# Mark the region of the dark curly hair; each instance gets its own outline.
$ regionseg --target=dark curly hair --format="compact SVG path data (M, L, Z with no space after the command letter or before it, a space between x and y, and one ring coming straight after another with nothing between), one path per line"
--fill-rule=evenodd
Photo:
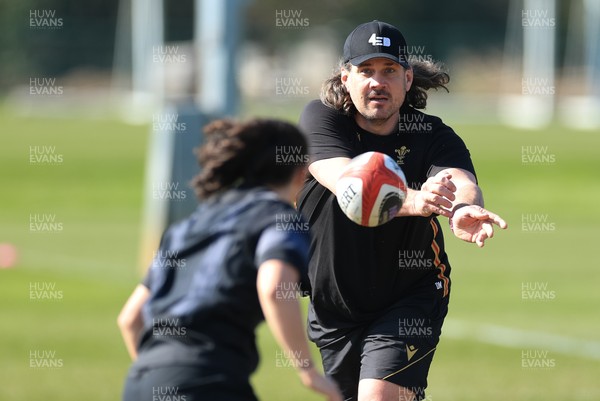
M303 134L293 125L282 121L265 119L256 119L242 123L227 118L213 122L204 127L205 143L195 150L202 171L191 181L198 198L203 199L228 188L243 185L247 187L266 185L278 186L288 183L296 170L305 166L308 161L307 141Z
M413 82L410 89L407 93L405 103L417 109L422 109L426 108L427 100L427 90L443 88L448 91L447 85L450 79L442 64L438 62L426 61L414 61L409 63L413 71ZM322 102L326 105L341 111L349 115L356 113L356 109L346 88L341 81L341 67L350 72L352 65L348 63L341 62L339 67L330 78L323 83L320 97Z

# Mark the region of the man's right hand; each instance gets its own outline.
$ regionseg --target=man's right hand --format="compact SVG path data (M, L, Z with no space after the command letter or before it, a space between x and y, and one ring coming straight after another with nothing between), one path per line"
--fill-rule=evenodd
M401 216L416 216L427 217L432 214L436 214L450 218L452 214L451 210L455 197L454 193L457 189L451 178L453 177L449 174L443 174L443 175L431 177L423 184L420 190L408 189L407 197L398 215Z

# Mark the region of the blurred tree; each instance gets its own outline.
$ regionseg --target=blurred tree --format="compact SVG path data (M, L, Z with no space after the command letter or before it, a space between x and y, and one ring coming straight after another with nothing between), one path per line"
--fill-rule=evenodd
M404 0L389 2L366 2L362 0L325 0L301 3L289 0L263 0L250 2L247 12L247 38L260 43L273 52L304 35L306 30L300 29L283 29L275 27L276 12L291 11L301 12L301 17L309 19L310 27L319 26L327 26L334 30L341 45L345 37L356 25L375 19L383 20L398 26L406 36L409 45L413 44L424 45L437 57L444 58L454 47L487 47L491 45L502 46L509 0L492 0L485 2L477 0L467 0L444 2L423 1L419 2Z
M88 0L84 1L70 0L0 0L0 23L4 30L0 38L0 91L4 91L16 84L28 85L29 77L57 77L79 68L105 69L109 72L112 67L114 49L117 12L120 0ZM193 34L193 0L180 0L176 1L165 1L166 40L190 40ZM45 21L59 20L60 26L52 27L44 26ZM29 18L34 18L33 27ZM40 22L40 26L36 26L36 20Z
M292 10L308 20L309 28L325 26L331 29L338 40L340 49L345 36L359 23L379 19L397 25L406 36L409 45L425 46L427 53L442 61L458 48L466 48L473 52L503 47L509 0L420 1L402 0L379 2L370 2L362 0L321 0L314 2L299 2L295 0L247 0L245 7L245 39L260 43L268 52L275 53L302 39L312 32L308 29L288 29L277 27L275 21L277 12ZM0 91L4 91L12 85L20 83L26 84L31 76L60 76L76 68L91 67L98 69L111 69L112 63L118 5L120 0L0 0L0 23L3 29L0 38ZM193 0L165 1L166 20L166 37L167 41L191 39L193 32ZM30 13L36 10L48 10L64 21L59 29L37 29L30 26ZM564 46L564 32L571 0L559 1L558 20L559 56Z
M2 0L0 7L0 21L6 33L0 36L0 90L16 84L28 84L29 77L38 76L57 77L77 67L107 68L111 67L118 0L88 0L84 2L72 0L26 0L18 1Z

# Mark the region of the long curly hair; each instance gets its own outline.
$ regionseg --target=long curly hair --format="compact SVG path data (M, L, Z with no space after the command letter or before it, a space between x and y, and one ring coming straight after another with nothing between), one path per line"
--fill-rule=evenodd
M305 166L308 161L307 141L303 134L293 125L282 121L265 119L256 119L243 123L228 119L220 119L209 124L204 128L205 143L195 150L202 171L192 179L192 184L198 197L204 199L216 193L232 187L243 185L248 187L266 185L276 186L286 184L292 177L296 170Z
M446 86L450 80L450 75L446 72L442 63L425 60L424 61L418 60L409 63L413 71L413 82L411 87L406 96L405 103L417 109L422 109L426 108L427 100L428 96L427 91L430 89L437 89L442 88L449 92ZM322 102L328 106L343 112L349 115L356 113L356 109L346 88L343 84L341 78L341 67L350 72L352 64L340 62L339 68L337 68L333 75L323 83L320 96Z

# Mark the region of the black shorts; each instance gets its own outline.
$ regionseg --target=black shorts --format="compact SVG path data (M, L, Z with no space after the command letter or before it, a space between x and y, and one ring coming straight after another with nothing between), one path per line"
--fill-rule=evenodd
M403 387L400 391L406 392L406 388L416 394L417 401L424 399L428 373L441 333L441 328L448 309L448 298L433 294L428 297L409 297L399 302L372 321L350 328L335 329L330 327L324 328L322 332L327 334L319 338L315 338L315 329L319 333L318 323L309 312L310 336L319 348L323 362L325 373L337 382L346 401L357 401L359 381L363 379L376 379L385 380ZM399 400L403 399L399 393Z
M180 401L203 401L207 400L216 401L258 401L247 380L233 380L223 375L207 373L205 369L193 366L188 366L138 367L134 365L129 371L123 394L123 401L155 401L159 400Z

